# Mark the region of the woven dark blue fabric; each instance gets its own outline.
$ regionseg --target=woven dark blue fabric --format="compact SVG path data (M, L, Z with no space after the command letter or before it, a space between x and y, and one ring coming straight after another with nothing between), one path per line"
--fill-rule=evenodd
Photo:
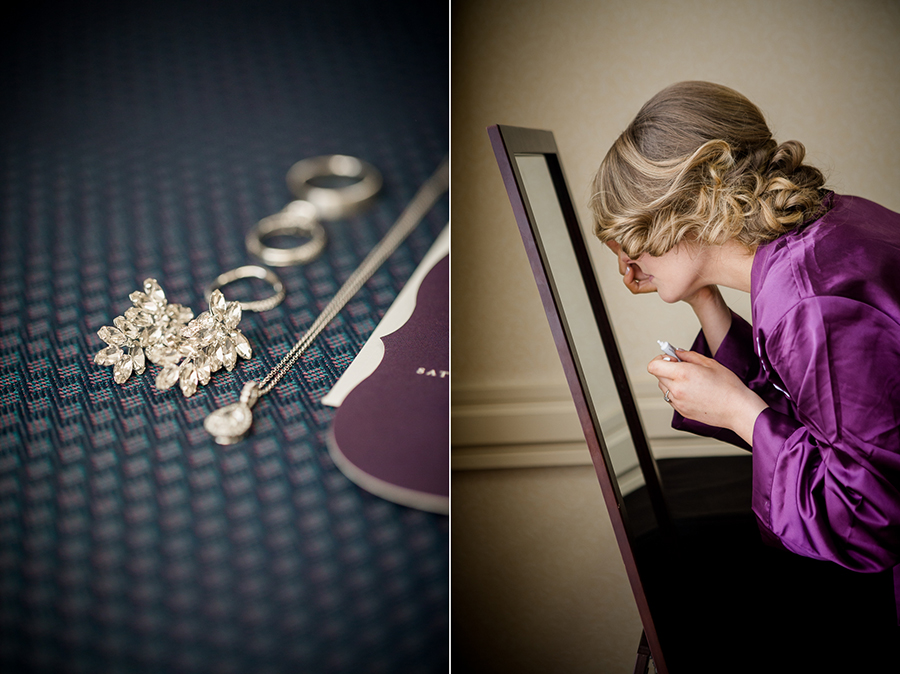
M0 152L0 598L0 672L430 672L448 670L448 519L390 503L361 490L334 467L324 443L334 412L319 402L353 358L446 222L449 208L446 197L323 333L304 358L255 409L252 436L229 449L214 444L201 425L208 411L235 400L244 382L263 377L311 322L441 161L448 148L448 24L446 7L409 2L255 2L23 3L0 26ZM257 220L281 209L291 198L283 180L288 167L301 158L330 153L355 154L382 169L385 190L369 212L326 225L330 240L323 256L307 266L279 269L289 292L282 306L262 314L246 314L240 326L256 353L185 400L177 387L160 393L153 384L158 365L120 385L92 357L103 345L95 333L131 305L127 297L147 276L157 278L171 300L203 311L203 288L220 272L251 262L243 238Z

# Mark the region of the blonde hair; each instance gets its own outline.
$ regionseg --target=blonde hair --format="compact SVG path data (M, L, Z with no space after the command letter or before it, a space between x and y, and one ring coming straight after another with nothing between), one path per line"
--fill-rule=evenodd
M776 143L760 110L744 96L727 87L706 82L681 82L665 89L649 100L607 153L595 176L590 207L595 219L594 232L603 241L616 240L631 258L645 252L659 257L685 239L713 246L733 239L752 249L793 229L817 213L822 203L824 176L817 168L803 164L806 149L799 141Z

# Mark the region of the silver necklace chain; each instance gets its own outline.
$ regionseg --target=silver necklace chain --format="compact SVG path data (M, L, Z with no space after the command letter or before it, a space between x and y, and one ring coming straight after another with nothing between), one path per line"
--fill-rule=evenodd
M302 337L266 376L260 383L248 382L242 391L240 401L214 411L207 418L204 425L220 444L231 444L241 439L249 429L252 419L251 409L259 397L271 391L294 365L322 331L356 293L422 220L449 186L449 166L446 158L436 171L421 187L395 223L345 282Z

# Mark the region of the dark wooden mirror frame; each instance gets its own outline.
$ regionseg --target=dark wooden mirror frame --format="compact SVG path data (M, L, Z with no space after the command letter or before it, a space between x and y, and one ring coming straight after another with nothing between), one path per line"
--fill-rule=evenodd
M662 674L666 674L667 670L641 572L635 559L634 538L629 524L627 508L617 480L591 396L566 320L566 315L542 241L515 157L519 155L543 155L546 160L588 296L634 444L654 514L663 533L671 530L671 523L656 462L651 452L599 285L596 278L585 238L579 224L553 134L548 131L498 125L489 127L488 131L558 351L626 569L644 629L644 634L657 669Z

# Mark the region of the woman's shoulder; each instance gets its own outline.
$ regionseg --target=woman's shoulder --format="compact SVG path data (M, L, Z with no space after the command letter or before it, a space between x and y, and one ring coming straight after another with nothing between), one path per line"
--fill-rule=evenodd
M900 214L862 197L833 194L826 203L827 211L818 218L758 249L754 261L751 290L755 321L771 324L801 301L824 297L839 297L862 302L900 315L900 279L897 270L900 266Z
M893 276L900 263L900 214L865 198L845 195L832 195L829 209L820 217L787 237L788 262L794 264L807 282L804 290L811 295L825 294L836 292L840 294L847 283L854 283L857 277L868 279L877 268L887 271Z
M827 209L823 216L810 223L815 237L815 225L823 223L832 227L825 227L824 233L836 239L847 238L860 234L867 238L894 240L900 240L900 214L871 200L862 197L850 195L840 195L831 193L825 202ZM800 228L801 235L807 228Z

